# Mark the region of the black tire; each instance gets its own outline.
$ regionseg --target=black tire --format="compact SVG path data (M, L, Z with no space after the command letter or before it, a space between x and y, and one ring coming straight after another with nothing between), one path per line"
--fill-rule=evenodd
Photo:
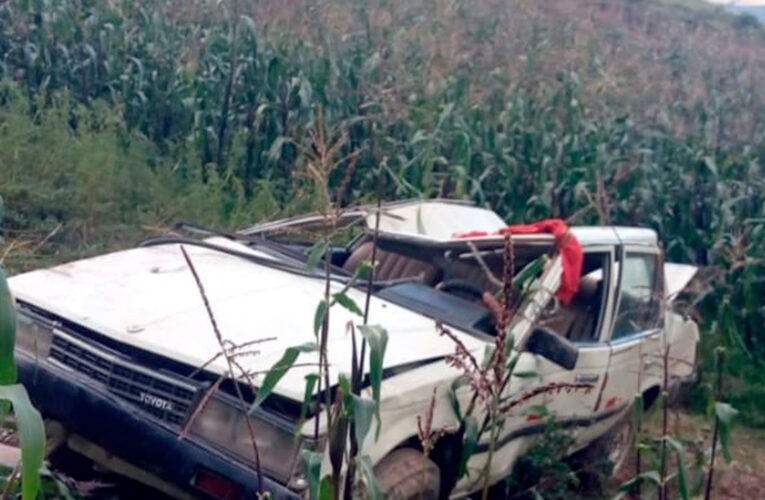
M619 480L628 479L633 470L635 455L635 435L632 418L633 411L629 408L625 413L607 433L596 439L585 448L574 455L572 459L588 468L593 467L602 471L602 465L608 465L610 478Z
M375 468L375 473L382 488L386 500L438 500L440 487L440 472L438 466L428 458L424 456L422 452L412 448L400 448L391 452L378 463Z

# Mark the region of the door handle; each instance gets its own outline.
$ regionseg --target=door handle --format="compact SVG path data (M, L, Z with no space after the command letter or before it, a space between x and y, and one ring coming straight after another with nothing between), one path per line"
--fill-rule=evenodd
M599 379L599 375L595 374L578 374L575 378L576 383L588 384L592 384L596 383Z

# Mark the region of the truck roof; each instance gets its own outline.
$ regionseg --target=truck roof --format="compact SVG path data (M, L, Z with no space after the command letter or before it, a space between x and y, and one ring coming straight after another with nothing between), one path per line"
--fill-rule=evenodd
M453 240L457 234L478 231L489 233L488 235L462 239L474 239L484 241L503 238L503 236L491 234L507 226L506 222L492 210L447 200L419 200L382 206L384 215L380 222L380 230L385 233L399 237L443 241ZM650 228L615 226L572 226L571 230L583 246L623 244L646 246L655 246L659 243L656 232ZM520 235L516 237L519 241L552 239L551 235L541 234L537 235ZM374 228L376 215L370 213L367 217L367 227Z
M612 226L575 226L570 229L582 245L589 246L601 244L614 245L618 244L648 246L658 246L658 240L657 234L653 229L638 227Z
M507 226L507 222L492 210L459 200L435 199L431 200L407 200L382 204L379 229L381 233L392 239L418 241L423 244L442 244L459 240L472 240L487 243L503 237L493 233ZM630 245L653 246L659 244L656 232L648 228L616 226L571 226L572 232L584 246L626 244ZM267 233L290 227L299 227L322 223L324 216L315 213L259 224L243 230L240 234L251 235ZM361 218L365 219L367 230L371 231L376 227L377 209L373 204L342 211L340 225ZM515 241L552 242L552 236L544 234L514 236ZM476 231L485 232L487 236L457 237L458 235Z

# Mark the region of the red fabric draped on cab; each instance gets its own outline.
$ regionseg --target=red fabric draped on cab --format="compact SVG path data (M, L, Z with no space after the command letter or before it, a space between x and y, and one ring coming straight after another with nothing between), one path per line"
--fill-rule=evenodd
M531 234L546 233L551 234L555 237L562 260L562 273L561 284L556 294L557 298L564 304L568 304L577 292L582 269L583 259L582 247L574 235L570 232L569 228L562 219L546 219L530 224L518 224L510 225L495 232L496 235L515 234ZM486 236L489 234L480 230L454 235L458 238L472 238Z

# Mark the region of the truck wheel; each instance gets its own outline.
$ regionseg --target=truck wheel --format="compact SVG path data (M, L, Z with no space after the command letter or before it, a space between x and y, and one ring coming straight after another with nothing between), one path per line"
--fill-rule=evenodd
M440 472L438 466L428 458L423 455L421 451L411 448L400 448L391 452L378 463L375 468L375 473L381 486L386 500L438 500L440 485Z
M632 419L632 411L630 408L608 432L595 440L584 449L577 453L572 457L576 462L581 464L587 469L596 469L601 465L607 465L604 461L610 462L611 468L610 476L619 479L628 479L634 459L635 434Z

